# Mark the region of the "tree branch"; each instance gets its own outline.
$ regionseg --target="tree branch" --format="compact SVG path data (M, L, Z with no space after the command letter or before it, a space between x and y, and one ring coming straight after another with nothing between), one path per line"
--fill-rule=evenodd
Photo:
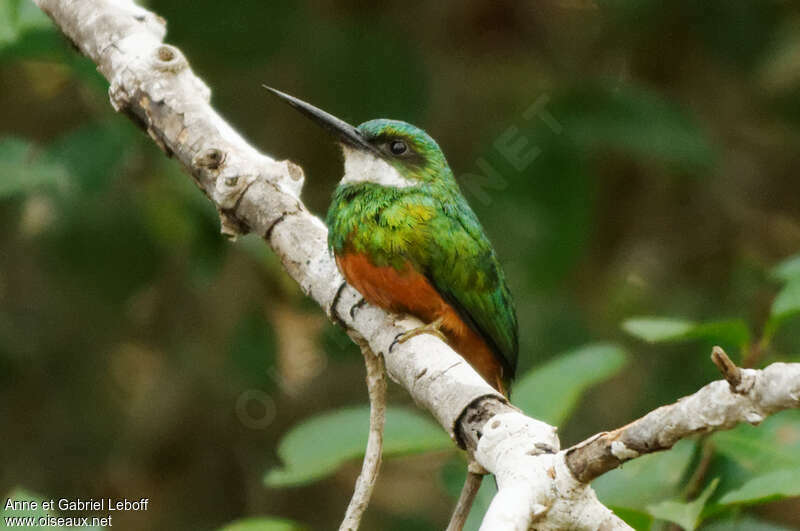
M800 407L800 363L774 363L762 370L737 368L719 347L715 347L711 357L727 379L712 382L695 393L669 405L660 407L641 418L616 430L600 434L566 450L566 462L571 472L579 481L587 482L631 459L641 455L671 448L678 440L697 434L729 429L743 422L758 424L768 416L782 410Z
M194 74L180 50L163 42L166 21L128 0L35 0L80 51L92 59L110 83L109 94L113 107L144 129L167 155L175 157L215 205L220 215L222 232L230 237L252 231L263 237L301 288L356 340L384 359L389 376L409 391L419 405L429 410L456 442L468 450L475 461L495 475L499 488L481 529L596 530L631 529L598 501L587 481L637 455L669 447L679 438L702 430L727 428L740 421L756 422L776 410L798 405L798 365L776 364L762 371L742 370L742 383L753 381L746 393L733 395L727 382L715 382L681 402L655 411L631 425L599 436L562 452L553 427L518 412L447 345L431 335L420 335L389 350L396 336L419 325L369 305L360 306L358 293L345 283L327 249L325 224L309 213L299 198L304 179L302 169L287 160L278 162L254 149L210 107L210 89Z

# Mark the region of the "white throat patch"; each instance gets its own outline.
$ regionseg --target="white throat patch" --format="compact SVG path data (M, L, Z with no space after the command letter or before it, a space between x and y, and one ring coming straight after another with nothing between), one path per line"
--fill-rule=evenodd
M417 183L404 177L392 166L380 158L370 153L343 145L345 173L340 183L350 183L369 182L388 187L403 188L413 186Z

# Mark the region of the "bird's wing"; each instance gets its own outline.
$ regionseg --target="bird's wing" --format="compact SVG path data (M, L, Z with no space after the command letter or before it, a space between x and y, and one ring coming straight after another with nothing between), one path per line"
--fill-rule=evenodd
M518 326L513 302L499 261L476 216L463 198L457 198L455 202L442 205L442 214L431 221L439 225L431 232L437 236L428 240L427 264L423 266L428 277L436 289L457 311L464 321L483 337L508 370L507 379L512 379L516 369L518 353Z

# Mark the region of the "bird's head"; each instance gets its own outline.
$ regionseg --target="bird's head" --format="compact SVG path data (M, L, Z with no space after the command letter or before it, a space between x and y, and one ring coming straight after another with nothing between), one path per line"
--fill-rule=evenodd
M424 130L402 121L383 119L370 120L356 127L320 109L289 95L265 86L272 93L280 98L324 128L338 140L343 147L345 171L342 184L368 182L388 187L403 188L427 184L451 185L455 182L444 155L438 145Z

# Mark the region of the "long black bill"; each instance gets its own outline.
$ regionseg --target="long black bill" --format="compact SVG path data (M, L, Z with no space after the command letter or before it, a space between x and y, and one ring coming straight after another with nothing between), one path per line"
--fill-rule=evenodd
M367 142L362 135L356 128L344 121L312 105L268 86L262 85L267 90L293 107L333 134L342 142L350 146L371 152L377 155L381 154L379 150Z

